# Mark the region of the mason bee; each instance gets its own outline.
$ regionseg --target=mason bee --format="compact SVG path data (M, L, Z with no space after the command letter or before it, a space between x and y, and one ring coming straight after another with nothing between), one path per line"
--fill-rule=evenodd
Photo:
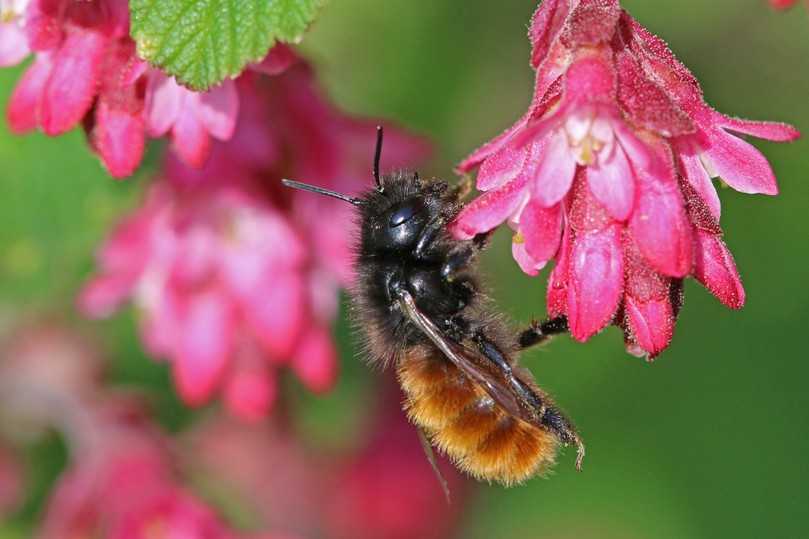
M383 133L379 127L373 169L375 187L358 198L290 180L282 180L286 186L305 190L346 201L357 208L360 228L355 262L358 278L351 299L356 322L364 333L370 363L394 367L405 396L404 408L410 419L440 451L446 454L457 466L476 478L511 485L546 470L554 461L559 444L577 446L576 468L580 470L585 447L574 427L545 392L538 388L531 373L517 365L517 352L547 340L550 336L567 331L567 319L558 318L535 324L516 334L510 331L488 303L475 272L477 254L487 245L488 234L464 242L451 238L446 228L462 207L462 187L450 188L444 180L422 180L417 173L402 171L383 176L378 173Z

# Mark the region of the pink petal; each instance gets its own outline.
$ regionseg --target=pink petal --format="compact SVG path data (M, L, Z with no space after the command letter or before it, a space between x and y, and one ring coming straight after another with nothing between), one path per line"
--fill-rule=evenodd
M456 166L456 171L460 173L464 173L472 171L490 156L497 152L509 142L511 138L525 126L530 116L530 110L513 125L505 131L476 150L464 160Z
M0 23L0 67L6 67L15 65L22 61L31 52L28 44L27 37L22 28L15 22L9 23Z
M532 17L529 32L529 37L533 47L532 54L532 64L536 69L546 57L551 46L555 40L569 12L568 0L544 0L539 5Z
M618 71L619 75L618 96L622 110L627 114L632 122L639 127L655 132L665 137L669 137L695 133L695 126L691 119L655 81L651 80L638 63L637 59L628 49L618 54Z
M185 107L180 114L172 130L173 146L179 157L189 166L195 168L201 168L206 162L210 154L211 142L208 132L198 117Z
M586 103L600 102L613 103L615 94L616 76L611 61L611 57L604 54L589 55L575 61L569 68L564 77L564 101L569 105L580 105Z
M531 200L523 211L520 217L519 229L525 239L525 248L528 254L535 260L544 264L555 256L559 246L561 237L563 214L561 204L549 208L545 208Z
M142 116L138 113L132 114L125 110L112 109L102 98L96 110L96 123L93 133L94 145L109 173L116 178L123 178L132 174L138 167L142 159L145 146L145 130Z
M232 348L234 323L229 304L224 296L215 292L206 292L197 294L189 298L183 318L180 322L179 333L176 337L175 354L173 358L174 376L180 395L186 403L193 406L200 405L208 400L219 384Z
M788 124L777 122L755 121L741 119L726 116L716 112L714 115L716 125L735 132L754 136L758 138L779 142L786 142L795 140L800 137L800 132L794 127Z
M165 135L174 124L183 110L184 97L187 90L178 85L173 78L168 77L158 70L153 70L150 74L146 92L144 113L147 128L150 136L157 137Z
M570 231L567 227L563 234L561 243L556 260L556 264L549 277L547 289L546 301L547 305L548 315L553 317L567 314L567 296L568 274L571 251Z
M20 134L33 129L38 125L41 99L44 87L50 75L52 67L51 56L47 54L38 54L35 61L25 72L12 93L7 112L7 117L10 128L14 133Z
M262 286L258 286L248 297L242 298L244 316L261 344L265 347L275 361L280 362L289 360L307 322L307 290L302 276L295 272L285 274L278 272L266 275Z
M493 229L504 222L515 213L527 195L525 188L528 179L522 175L497 190L488 192L480 196L467 205L450 225L449 230L456 239L470 239L476 235Z
M652 359L669 346L673 335L675 318L669 298L644 302L638 301L628 294L624 302L628 324L635 341Z
M621 7L618 0L580 0L575 6L569 17L560 39L566 46L572 49L579 49L589 46L594 46L610 41L616 31L616 27L622 12Z
M594 196L608 211L613 218L620 221L626 220L632 212L635 202L635 185L636 181L634 172L622 147L618 144L614 144L612 154L608 159L603 161L596 166L587 167L587 175L589 187Z
M644 258L656 270L665 275L675 277L683 277L690 273L693 265L692 240L692 229L685 212L683 199L676 184L666 184L650 179L641 182L638 200L630 222L631 232Z
M325 328L318 326L311 326L308 332L301 337L300 344L295 353L292 368L304 384L312 391L320 393L329 390L333 385L336 379L338 370L337 355L330 332Z
M278 43L271 48L269 52L261 62L251 64L250 68L255 71L271 76L279 75L285 71L298 60L298 57L290 47L282 43Z
M698 157L686 155L680 153L679 156L686 179L709 209L713 217L717 220L721 217L721 204L715 187L710 176Z
M69 33L62 46L53 58L53 68L44 89L42 99L40 124L46 134L53 136L64 133L80 122L90 108L97 91L107 40L101 35L93 31L74 31Z
M576 168L576 162L563 133L558 132L553 135L543 153L539 155L532 155L532 159L538 160L537 170L531 184L532 198L547 208L556 205L568 192L572 184Z
M616 119L611 122L616 138L636 173L641 170L645 170L651 174L657 174L667 169L665 163L650 145L644 142L620 119Z
M259 422L265 418L277 397L278 391L276 376L266 366L262 369L252 367L246 370L238 369L231 376L225 386L223 398L229 411L235 416L245 421L253 423Z
M745 304L745 292L738 273L733 257L720 237L703 230L698 230L696 237L695 267L694 274L697 280L701 283L718 299L727 306L733 309L740 309Z
M512 241L512 255L514 259L518 264L521 270L529 276L536 276L542 268L546 265L547 261L537 260L532 257L527 251L525 241Z
M704 154L717 174L729 185L736 190L745 193L774 195L779 192L774 174L766 158L752 145L720 129L712 129L707 133L711 146L704 150Z
M29 2L25 13L24 28L30 48L35 51L42 52L57 49L64 39L65 26L58 9L53 9L40 0L34 0Z
M197 109L197 113L201 122L212 136L219 140L227 140L231 138L235 129L238 112L239 99L234 81L228 80L220 85L211 89L207 92L200 94Z
M137 279L137 275L116 273L96 277L89 282L81 292L78 301L79 309L87 316L95 318L105 318L113 314L130 295Z
M620 236L621 232L619 226L611 226L602 231L578 236L573 243L569 271L569 284L567 294L567 312L572 337L580 341L585 341L602 329L611 321L618 307L623 287L624 267Z
M498 151L486 159L482 164L477 176L477 188L481 191L489 191L500 187L517 177L525 165L526 160L529 154L529 147L525 146L517 147L513 144L509 144L504 146Z

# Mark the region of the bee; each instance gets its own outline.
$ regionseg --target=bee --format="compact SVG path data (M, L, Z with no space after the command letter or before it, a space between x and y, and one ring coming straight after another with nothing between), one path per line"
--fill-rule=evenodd
M536 383L530 372L517 364L518 352L568 330L564 316L533 324L522 332L510 332L485 295L476 271L476 256L487 246L489 233L464 241L452 238L446 228L461 209L464 187L450 187L443 179L422 180L417 173L402 171L380 177L379 168L382 145L382 128L378 128L373 167L375 187L358 198L290 180L282 180L286 186L336 198L356 206L360 228L355 261L357 282L351 295L354 318L365 335L370 364L394 367L405 396L404 408L409 418L433 444L460 468L477 479L513 485L545 471L553 464L559 445L577 447L576 467L580 470L585 448L574 426Z

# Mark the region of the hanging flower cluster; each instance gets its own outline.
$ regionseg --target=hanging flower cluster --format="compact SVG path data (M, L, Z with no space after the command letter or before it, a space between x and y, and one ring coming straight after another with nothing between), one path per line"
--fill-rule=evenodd
M233 134L239 106L239 98L233 81L227 81L207 92L197 93L180 86L157 70L150 67L136 56L134 42L129 35L129 13L127 0L1 0L0 5L0 67L15 65L33 52L36 57L19 82L8 105L7 116L10 127L16 134L38 129L51 136L61 135L79 125L86 131L89 143L111 175L120 178L131 175L141 162L147 137L171 136L173 150L190 166L201 167L207 159L211 148L211 139L228 140ZM293 55L283 44L270 51L265 60L251 67L257 71L273 74L280 72L292 61Z
M338 368L330 327L337 310L338 288L351 282L351 216L345 204L282 188L281 177L293 177L352 193L370 186L375 123L353 119L332 108L318 93L310 68L301 62L273 79L249 73L236 82L242 103L238 126L230 142L214 146L209 162L201 169L190 168L180 160L169 156L162 176L149 190L142 205L120 225L99 253L99 275L91 281L81 296L81 309L93 316L108 316L124 301L131 298L139 311L144 342L151 354L169 359L180 396L190 405L201 405L219 393L232 413L249 420L265 417L277 394L275 370L288 365L311 391L324 391L332 385ZM425 156L425 143L389 127L386 141L385 166L401 166Z
M799 132L786 124L742 120L722 115L705 103L699 83L662 40L648 32L613 0L544 0L534 15L529 35L533 48L530 62L536 73L535 93L529 110L516 124L472 154L457 167L461 173L478 169L477 187L485 193L466 207L452 226L455 236L468 239L506 222L514 229L513 254L523 271L534 276L551 260L557 261L549 280L547 303L550 316L567 315L572 336L583 342L613 322L624 330L629 352L654 357L670 344L680 303L683 278L693 276L730 309L744 305L744 291L733 259L723 240L719 224L720 202L711 179L717 177L741 193L777 194L775 176L764 155L740 137L744 134L779 142L797 139Z

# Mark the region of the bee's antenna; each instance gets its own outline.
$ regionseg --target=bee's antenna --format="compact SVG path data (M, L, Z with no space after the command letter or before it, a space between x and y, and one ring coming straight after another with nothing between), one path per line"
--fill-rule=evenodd
M287 187L303 190L327 196L348 202L356 206L362 205L362 199L356 198L330 190L307 184L287 179L282 179L282 184Z
M373 169L373 175L377 188L381 193L383 189L380 178L380 164L383 139L383 127L379 124L377 127L377 135Z

